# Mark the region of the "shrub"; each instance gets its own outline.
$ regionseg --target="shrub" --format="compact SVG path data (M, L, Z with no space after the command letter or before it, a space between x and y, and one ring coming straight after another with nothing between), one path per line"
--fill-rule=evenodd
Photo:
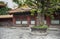
M2 1L0 1L0 4L4 4L4 2Z
M31 28L38 28L43 29L47 29L49 27L47 25L44 25L40 26L34 26Z

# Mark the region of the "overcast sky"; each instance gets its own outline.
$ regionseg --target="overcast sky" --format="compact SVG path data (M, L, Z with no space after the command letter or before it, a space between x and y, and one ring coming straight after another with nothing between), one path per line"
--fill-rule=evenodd
M7 3L7 5L8 7L13 9L18 7L18 5L11 0L0 0L1 1L5 1L3 2Z

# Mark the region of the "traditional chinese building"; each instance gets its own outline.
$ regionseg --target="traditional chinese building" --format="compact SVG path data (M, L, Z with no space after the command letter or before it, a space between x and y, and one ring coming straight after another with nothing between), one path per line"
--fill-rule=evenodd
M37 13L34 13L34 15L31 15L31 11L30 13L31 8L27 7L26 8L22 7L23 8L18 8L13 10L7 11L9 12L8 15L0 15L0 25L3 26L32 26L36 25L38 21L37 20ZM60 9L56 11L55 11L53 15L54 15L54 19L52 20L51 21L50 17L45 16L45 20L44 23L48 25L60 25ZM0 5L0 8L4 7L6 5Z
M9 14L12 15L13 15L12 21L13 25L18 26L27 26L36 25L36 19L37 13L35 13L32 17L30 10L32 9L28 7L26 8L20 8L13 10L9 11Z
M13 16L14 15L0 15L0 26L4 26L11 25L12 20ZM3 8L7 5L3 3L5 2L0 2L0 8Z
M23 26L28 25L26 26L31 26L32 24L32 26L37 24L38 20L37 22L37 13L35 13L32 17L30 10L30 8L25 8L27 9L21 8L15 10L11 10L9 14L12 15L13 15L13 24L16 26L17 25L21 26L19 25ZM60 9L58 10L56 10L53 15L54 17L53 21L50 17L46 16L44 17L45 19L44 24L51 25L55 25L53 26L58 25L60 25Z

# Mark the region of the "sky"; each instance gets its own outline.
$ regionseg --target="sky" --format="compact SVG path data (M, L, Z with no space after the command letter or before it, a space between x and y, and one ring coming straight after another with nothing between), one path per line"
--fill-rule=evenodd
M10 8L14 9L18 7L18 5L11 0L0 0L0 1L4 1L2 2L7 3L8 8Z

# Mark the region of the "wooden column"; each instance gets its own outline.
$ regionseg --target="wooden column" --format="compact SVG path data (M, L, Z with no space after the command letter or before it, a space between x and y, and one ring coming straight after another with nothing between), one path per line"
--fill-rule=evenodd
M37 24L37 19L35 15L35 27Z
M46 22L49 27L51 21L49 16L46 16Z
M27 16L28 26L30 25L30 16Z
M13 19L13 25L17 24L16 23L16 22L14 15L12 21Z
M21 24L22 26L22 22L23 16L20 16Z

